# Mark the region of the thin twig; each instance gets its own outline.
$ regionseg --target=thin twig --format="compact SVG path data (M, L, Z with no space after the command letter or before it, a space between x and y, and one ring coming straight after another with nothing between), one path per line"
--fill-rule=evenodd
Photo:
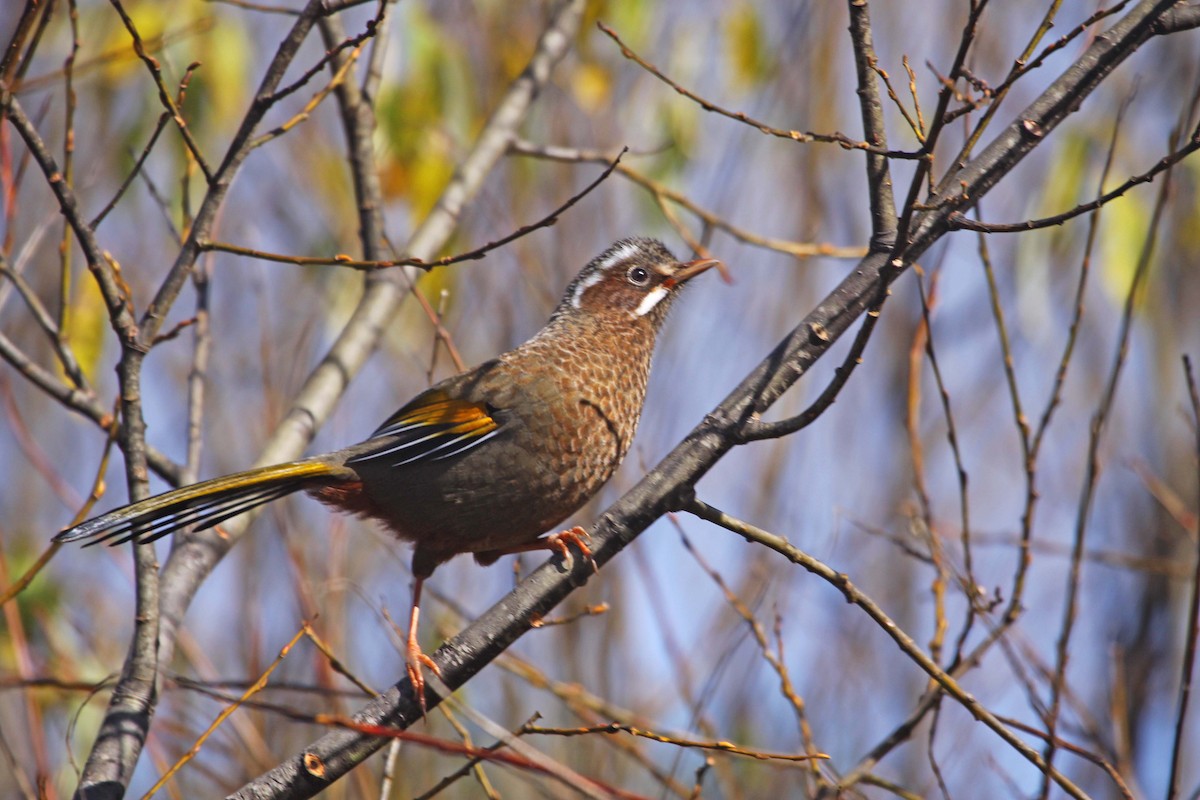
M198 244L202 250L224 252L277 263L286 263L300 266L331 265L363 270L378 270L406 266L415 266L426 270L485 258L487 254L531 233L536 230L554 225L563 214L599 186L618 166L624 148L598 177L547 215L533 223L522 226L509 234L468 251L435 259L427 259L415 256L385 260L360 260L341 255L331 257L311 257L272 253L220 242L203 241Z
M814 402L801 413L786 419L767 422L754 417L747 420L738 434L740 442L744 443L771 438L777 438L795 433L813 423L834 403L855 369L862 361L862 355L881 314L881 307L886 299L886 291L882 293L866 312L863 323L843 362L837 367L833 378ZM827 335L822 329L812 330L813 337L819 339Z
M1066 741L1059 738L1056 743L1058 747L1098 766L1105 772L1119 792L1123 800L1135 800L1135 796L1122 777L1120 771L1105 759L1079 746ZM999 717L1008 725L1044 740L1047 738L1045 732L1023 722L1006 717Z
M1194 569L1185 638L1178 706L1175 723L1167 800L1173 800L1178 796L1184 755L1185 726L1192 692L1196 659L1197 641L1200 636L1200 524L1191 533L1195 544ZM1194 456L1200 465L1200 394L1190 357L1186 354L1181 358L1190 402L1195 440ZM1197 472L1197 485L1200 485L1200 468Z
M1034 31L1022 52L1015 61L1008 78L997 89L990 92L988 98L989 102L982 116L966 138L958 153L950 163L955 164L964 162L973 151L978 142L991 123L1013 83L1024 73L1019 71L1021 63L1030 57L1037 45L1052 27L1062 0L1051 0L1040 23ZM960 63L948 78L952 82L969 74L965 63ZM948 124L956 115L949 112L943 121ZM978 4L981 13L986 0ZM964 109L964 113L971 109Z
M928 331L925 341L925 351L934 379L946 426L946 437L954 463L959 492L960 528L960 540L963 556L963 566L962 589L968 601L963 630L960 634L960 642L965 639L975 620L979 595L978 586L974 574L970 519L969 486L969 476L962 453L950 396L937 353L930 311L930 305L923 280L918 274L917 287L921 303L921 314Z
M750 245L783 253L799 258L822 256L837 258L862 258L867 248L857 246L845 247L830 244L798 242L763 236L731 223L722 216L702 208L684 195L622 162L616 169L617 173L651 192L657 201L669 201L684 208L698 218L707 227L722 230L738 240ZM515 140L510 147L510 152L533 157L556 161L585 163L608 163L615 155L602 151L552 145L540 145L524 140Z
M1015 233L1061 225L1074 218L1093 211L1120 197L1138 185L1151 182L1160 174L1170 169L1188 156L1200 149L1200 124L1191 134L1186 145L1173 151L1159 160L1149 170L1131 177L1115 188L1093 200L1056 215L1014 223L988 223L970 219L957 211L950 216L950 228L977 231L983 233Z
M749 125L768 135L803 143L814 142L837 144L846 150L863 150L880 155L895 158L920 158L919 154L903 151L892 151L874 147L869 142L856 141L841 133L825 134L776 128L750 117L744 113L726 110L675 82L650 63L639 56L628 47L615 32L601 21L597 21L597 27L612 39L619 46L624 57L633 61L681 95L695 102L703 109Z
M55 352L60 366L75 388L90 396L93 392L72 349L62 335L62 328L45 307L35 292L22 275L8 268L2 254L0 254L0 276L9 280L21 296L38 326L46 336Z
M136 340L137 328L128 305L126 291L117 274L112 261L99 244L92 228L83 220L78 200L73 190L63 179L61 169L7 84L0 81L0 108L21 137L46 179L48 185L58 201L61 212L72 228L92 274L96 279L109 314L111 323L123 344L127 346Z
M130 35L135 53L146 65L158 91L159 100L179 130L182 138L189 152L201 169L209 183L213 181L214 175L182 114L164 80L158 60L149 54L141 37L133 21L125 10L120 0L110 0Z
M989 0L979 0L969 4L968 16L958 42L958 46L951 69L940 92L922 148L924 158L919 161L897 222L896 244L902 250L908 246L909 233L917 210L917 199L924 183L933 176L933 157L947 123L946 114L950 100L955 94L953 86L975 40L978 23Z
M265 687L271 675L305 634L308 624L305 620L301 627L283 647L254 683L234 702L227 705L197 739L190 749L186 752L166 771L143 797L143 800L148 800L161 788L184 766L198 754L204 743L229 716Z
M685 507L688 512L737 534L751 542L761 544L783 555L794 563L829 583L842 593L846 601L860 608L896 643L909 659L939 684L940 688L957 701L971 715L990 729L1038 769L1051 778L1068 794L1078 800L1086 800L1087 795L1069 779L1047 764L1037 752L1010 731L1003 723L925 654L916 643L872 600L858 589L845 574L839 573L790 544L787 539L730 516L706 503L694 498Z
M571 728L532 726L525 726L524 732L538 734L568 737L595 734L612 734L623 733L657 742L674 745L678 747L710 750L755 758L761 760L772 760L792 762L804 762L816 759L829 759L828 754L805 754L771 753L739 746L727 741L710 741L698 740L674 734L665 734L614 722L609 724Z
M313 112L329 94L335 90L347 76L360 56L363 45L360 43L352 48L347 58L336 67L330 80L313 95L300 111L281 124L250 141L248 146L252 149L256 149L285 134L300 124L308 120ZM369 26L367 32L355 38L366 39L374 30L374 26Z
M1099 450L1108 422L1128 351L1134 313L1142 285L1148 272L1171 185L1171 172L1167 171L1159 190L1145 238L1126 297L1118 330L1116 351L1105 385L1089 427L1089 438L1084 480L1076 517L1069 571L1066 581L1066 596L1059 636L1056 645L1056 660L1051 687L1048 717L1046 721L1048 738L1044 753L1046 764L1052 764L1056 747L1055 737L1060 706L1080 590L1083 552L1095 493L1101 469ZM1048 778L1044 776L1039 797L1046 798L1049 792Z
M356 51L366 41L376 36L378 21L386 10L386 2L378 2L378 8L375 16L367 21L361 33L345 39L329 49L319 60L310 67L293 83L275 90L270 95L260 98L265 105L273 105L304 87L328 65L337 63L345 50ZM340 68L335 68L335 73L340 72ZM351 61L356 60L356 56L352 56ZM327 15L322 13L324 19Z
M1085 291L1090 273L1091 258L1100 228L1101 215L1098 210L1090 216L1066 340L1057 366L1053 385L1037 426L1030 438L1027 419L1023 427L1018 409L1014 406L1019 431L1022 435L1022 447L1025 459L1025 497L1021 518L1020 545L1007 607L1003 615L1003 625L1011 624L1020 613L1024 596L1026 576L1031 563L1030 550L1033 535L1034 517L1039 496L1037 481L1037 464L1046 432L1061 398L1066 376L1083 319ZM1096 190L1101 191L1115 159L1120 120L1119 116L1114 122L1105 162L1101 170Z

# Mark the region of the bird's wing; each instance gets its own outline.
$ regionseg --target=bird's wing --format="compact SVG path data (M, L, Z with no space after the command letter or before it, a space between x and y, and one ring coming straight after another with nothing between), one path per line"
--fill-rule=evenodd
M494 417L496 410L484 402L454 398L437 388L422 394L387 419L364 444L363 451L346 460L348 465L369 461L384 460L397 467L424 461L439 461L459 455L497 435L502 429L502 423Z

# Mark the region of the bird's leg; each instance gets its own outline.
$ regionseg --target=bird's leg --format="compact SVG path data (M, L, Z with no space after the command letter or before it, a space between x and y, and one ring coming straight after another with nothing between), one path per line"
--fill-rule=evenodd
M412 607L406 647L406 670L424 716L426 708L425 691L425 681L421 667L426 666L441 678L441 671L434 661L421 650L417 637L419 622L419 609L420 597L425 577L418 576L414 578Z

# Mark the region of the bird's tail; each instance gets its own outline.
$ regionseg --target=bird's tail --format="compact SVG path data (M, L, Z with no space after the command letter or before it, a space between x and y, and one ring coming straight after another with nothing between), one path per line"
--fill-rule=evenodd
M173 490L121 507L62 531L53 538L57 542L88 540L85 547L107 541L111 546L131 541L142 543L152 542L185 526L196 525L198 529L208 528L251 509L301 489L349 476L345 467L316 460L305 460L258 468L205 481Z

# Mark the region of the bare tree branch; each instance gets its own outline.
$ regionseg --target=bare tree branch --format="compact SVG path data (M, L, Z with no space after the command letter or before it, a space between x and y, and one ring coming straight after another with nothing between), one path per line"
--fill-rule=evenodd
M608 562L654 520L666 512L688 507L693 485L737 442L736 432L756 415L768 409L858 318L885 287L899 277L910 263L948 231L948 214L976 202L1071 113L1108 73L1151 37L1154 22L1172 3L1144 1L1095 42L1001 136L973 160L944 179L931 206L919 212L909 241L898 243L896 254L872 253L781 342L654 470L607 510L591 529L593 556L598 566ZM592 574L592 565L577 563L569 570L556 558L538 568L509 594L433 654L448 688L460 687ZM321 790L384 743L350 731L333 731L308 746L303 752L242 788L236 798L307 797ZM402 728L421 718L422 711L407 680L400 681L354 716L357 722ZM1041 757L1017 739L1008 741L1035 764ZM1055 775L1059 785L1074 796L1083 796L1065 777Z

